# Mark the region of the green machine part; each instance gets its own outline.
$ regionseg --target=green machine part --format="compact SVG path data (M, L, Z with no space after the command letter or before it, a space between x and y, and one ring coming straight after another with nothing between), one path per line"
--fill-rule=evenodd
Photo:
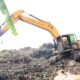
M73 34L71 34L70 37L71 44L75 43L75 39Z
M9 28L12 32L13 35L17 35L17 32L15 28L11 18L8 10L5 4L4 0L0 0L0 10L2 14L6 16L6 20L5 20Z

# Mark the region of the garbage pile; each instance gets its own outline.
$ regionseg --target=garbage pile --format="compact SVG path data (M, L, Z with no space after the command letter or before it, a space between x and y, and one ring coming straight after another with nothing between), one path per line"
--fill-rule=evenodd
M55 57L56 57L54 52L54 48L53 44L47 43L49 44L44 44L39 48L38 49L34 48L26 47L22 49L16 50L4 50L0 52L0 80L76 80L80 80L80 62L77 62L71 59L64 59L64 58L60 60L57 62L55 61ZM70 76L76 77L78 77L73 79L73 78L70 79ZM62 76L61 77L61 78L58 77ZM69 78L66 77L68 76Z

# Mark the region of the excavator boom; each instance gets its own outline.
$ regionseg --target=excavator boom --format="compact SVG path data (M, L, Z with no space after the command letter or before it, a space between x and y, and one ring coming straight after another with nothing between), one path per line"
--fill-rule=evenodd
M29 16L25 16L23 15L24 11L18 10L20 11L16 11L16 12L12 14L11 18L12 18L13 23L15 23L20 20L30 24L35 25L35 26L43 29L48 31L52 36L53 38L57 38L59 35L59 33L56 29L51 23L41 20L30 14L27 15ZM3 27L2 32L3 34L9 29L7 24Z

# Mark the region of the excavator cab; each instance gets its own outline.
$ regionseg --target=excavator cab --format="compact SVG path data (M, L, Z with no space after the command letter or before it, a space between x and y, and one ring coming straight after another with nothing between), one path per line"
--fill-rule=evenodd
M65 49L69 49L76 48L73 46L77 45L78 40L77 39L76 35L74 34L68 34L66 35L62 35L62 40L63 48Z
M63 53L67 52L71 52L72 50L77 49L78 42L77 38L75 34L67 34L65 35L64 35L57 37L57 48L58 52Z
M80 61L80 48L77 47L80 46L80 41L78 41L76 35L74 34L66 34L68 35L64 35L57 37L57 46L56 51L57 49L58 59L59 59L63 57L66 58L70 58L76 61Z

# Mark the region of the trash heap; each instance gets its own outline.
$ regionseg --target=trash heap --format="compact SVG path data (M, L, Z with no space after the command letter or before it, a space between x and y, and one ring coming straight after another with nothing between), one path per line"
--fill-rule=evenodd
M56 56L54 56L54 48L53 44L49 43L47 44L43 44L40 48L36 49L37 48L26 47L22 49L16 50L4 50L0 52L0 80L80 80L80 62L77 62L71 59L67 59L63 58L60 60L56 62L55 59Z

